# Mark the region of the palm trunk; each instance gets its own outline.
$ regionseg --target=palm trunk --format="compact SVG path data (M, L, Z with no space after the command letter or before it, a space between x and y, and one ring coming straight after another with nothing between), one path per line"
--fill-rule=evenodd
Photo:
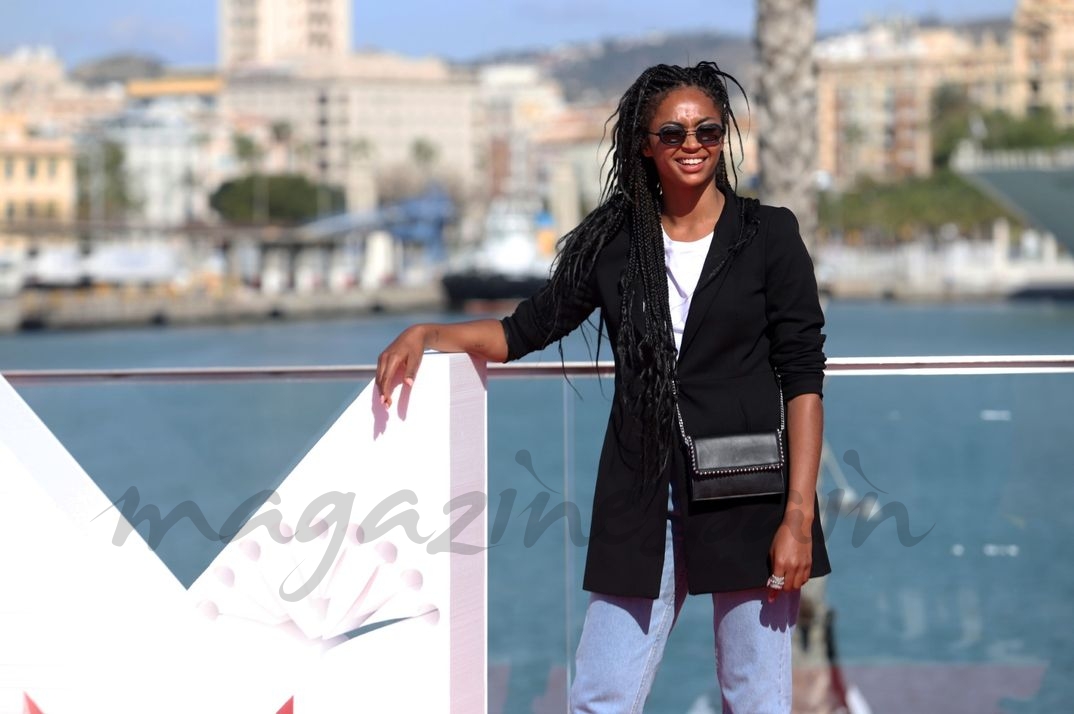
M814 178L817 162L816 118L817 113L816 74L813 52L815 38L816 0L758 0L755 38L759 68L756 89L758 104L760 183L761 198L767 203L789 207L798 218L802 236L808 247L813 248L817 224L816 193Z
M813 58L816 18L816 0L758 0L755 38L758 61L756 89L759 136L760 191L763 202L789 207L798 219L802 237L812 252L817 228L817 200L814 178L817 162L816 117L817 113L816 70ZM798 714L820 714L837 710L840 686L835 669L829 659L829 613L825 601L823 580L810 580L803 590L796 636L794 640L795 674L794 711Z

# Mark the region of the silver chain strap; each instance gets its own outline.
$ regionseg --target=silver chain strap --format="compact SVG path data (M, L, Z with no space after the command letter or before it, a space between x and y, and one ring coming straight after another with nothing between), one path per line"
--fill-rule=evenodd
M688 447L692 445L692 438L686 433L684 422L679 405L677 384L677 380L673 382L673 394L675 401L675 406L680 432ZM785 417L785 406L780 374L777 370L773 370L777 385L779 395L780 415L780 423L778 431L781 437L785 429L786 418Z

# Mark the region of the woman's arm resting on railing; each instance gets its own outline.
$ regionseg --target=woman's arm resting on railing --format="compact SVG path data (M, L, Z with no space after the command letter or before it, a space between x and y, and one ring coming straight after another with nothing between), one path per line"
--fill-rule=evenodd
M455 323L425 323L413 325L402 332L379 356L375 382L384 405L391 406L391 390L396 376L402 371L404 381L411 386L426 348L450 353L465 352L491 361L504 362L508 356L508 347L502 323L494 318Z

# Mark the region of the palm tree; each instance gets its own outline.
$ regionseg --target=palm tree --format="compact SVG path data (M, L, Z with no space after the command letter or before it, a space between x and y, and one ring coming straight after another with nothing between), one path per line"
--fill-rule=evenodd
M377 183L374 174L372 161L375 151L375 147L369 139L364 137L357 137L346 141L344 147L347 177L347 193L348 209L354 211L374 209L378 201Z
M261 163L264 157L264 152L253 138L245 134L236 134L233 138L233 148L235 155L254 181L253 204L252 214L256 222L263 223L267 221L268 209L267 185L265 177L260 172Z
M353 160L361 162L371 159L374 153L375 148L370 140L364 137L360 137L346 141L346 152L348 161Z
M276 121L271 124L271 131L273 142L284 147L286 154L286 171L289 173L293 172L292 143L294 136L292 125L286 121Z
M411 154L414 159L421 169L429 169L437 160L439 154L438 147L426 138L418 138L411 144Z
M758 99L759 134L760 192L765 202L789 207L798 218L803 239L812 250L817 226L816 190L813 177L817 164L817 139L814 127L817 113L816 84L816 69L813 57L816 20L816 0L758 0L755 39L759 69L756 94Z
M248 173L253 173L259 167L263 154L261 149L253 138L246 134L237 134L233 136L233 150L237 159L241 162Z
M205 148L211 140L209 135L203 132L199 132L192 137L192 142L196 150L193 154L193 160L192 165L188 165L184 171L181 181L185 196L184 220L188 224L193 223L195 212L195 200L198 190L202 188L204 181Z
M813 249L817 225L817 196L814 175L817 165L817 143L815 120L817 114L816 69L813 55L816 21L816 0L758 0L755 39L758 61L757 99L760 128L758 149L760 168L760 194L766 203L788 206L797 216L805 244ZM795 638L795 658L800 663L814 666L818 677L828 676L828 631L829 613L825 601L824 580L810 580L803 589L798 627L800 635ZM830 710L828 695L804 705L806 711L821 712ZM833 690L829 685L824 695Z

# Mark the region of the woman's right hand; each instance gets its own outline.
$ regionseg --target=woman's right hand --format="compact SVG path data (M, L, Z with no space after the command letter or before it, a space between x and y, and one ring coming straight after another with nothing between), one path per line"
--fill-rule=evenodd
M408 386L412 386L425 349L426 326L418 324L405 329L378 357L375 383L381 396L381 403L386 407L390 407L392 403L391 394L395 377L399 371L403 370L403 381Z
M508 359L509 352L504 329L499 320L487 318L465 322L416 324L406 329L383 351L378 359L375 383L380 391L382 404L386 407L391 407L391 392L394 380L400 369L403 369L403 381L408 386L412 386L425 349L429 348L448 353L464 352L490 360L502 362Z

